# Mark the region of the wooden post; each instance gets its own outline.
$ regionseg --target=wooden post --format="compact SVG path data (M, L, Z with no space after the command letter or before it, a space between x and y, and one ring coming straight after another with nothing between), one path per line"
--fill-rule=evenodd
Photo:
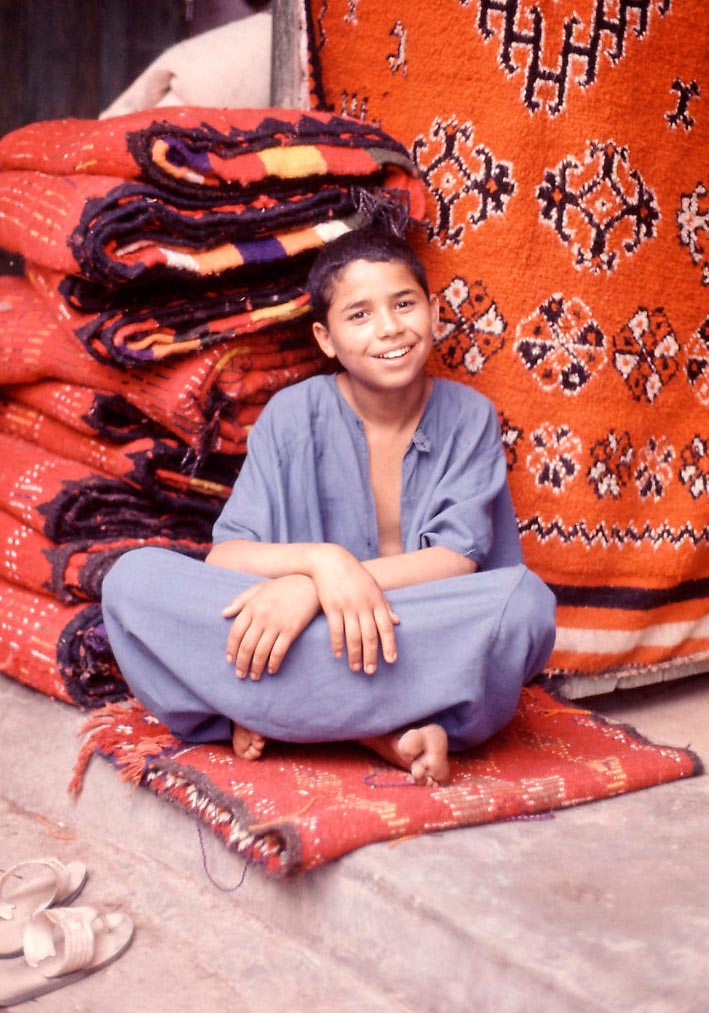
M305 17L304 0L273 0L272 5L273 30L271 74L271 99L273 106L289 108L309 108L307 69L307 34Z

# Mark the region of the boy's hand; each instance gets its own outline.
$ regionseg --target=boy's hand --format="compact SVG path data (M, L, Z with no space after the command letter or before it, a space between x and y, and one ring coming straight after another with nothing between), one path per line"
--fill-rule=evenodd
M319 612L320 606L313 582L307 575L292 574L254 585L238 595L222 613L225 618L236 617L229 631L226 648L227 663L235 665L236 676L243 679L249 675L256 682L264 672L276 674L291 644Z
M396 660L397 654L394 626L400 622L378 584L361 563L347 550L335 544L322 544L313 552L310 573L321 607L328 621L332 649L336 657L342 657L345 647L351 670L372 674L376 671L379 643L385 660L390 663Z

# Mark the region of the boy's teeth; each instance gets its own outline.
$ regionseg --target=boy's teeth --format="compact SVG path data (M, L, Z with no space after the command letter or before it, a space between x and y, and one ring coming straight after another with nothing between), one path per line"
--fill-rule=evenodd
M384 353L378 357L387 359L391 359L400 357L406 354L410 350L410 346L395 350L391 352Z

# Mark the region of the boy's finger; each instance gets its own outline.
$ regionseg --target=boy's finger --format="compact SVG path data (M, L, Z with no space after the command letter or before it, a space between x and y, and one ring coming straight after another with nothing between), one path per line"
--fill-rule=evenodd
M248 671L249 678L253 681L259 681L268 663L269 659L277 634L271 631L263 631L254 648L253 653Z
M348 660L350 669L356 672L361 670L362 666L362 637L359 617L355 615L347 614L344 617L344 626Z
M343 618L340 613L327 613L327 618L330 635L331 648L335 657L342 657L344 648Z
M235 669L237 677L242 679L246 678L251 670L253 655L261 636L262 632L260 629L255 629L252 624L245 633L242 638L236 654L236 658Z
M270 675L274 675L278 672L287 652L292 642L289 638L279 634L275 641L271 650L268 662L267 670Z
M239 650L242 638L248 628L248 623L242 615L235 619L230 628L227 636L226 649L226 659L229 664L234 663Z
M386 611L382 610L376 610L374 614L384 659L388 663L393 663L397 658L397 652L396 639L394 629L394 624L399 622L398 616L394 615L394 619L391 612L388 608Z
M360 622L359 620L362 649L362 663L364 672L368 675L372 675L376 672L380 638L377 624L374 617L371 613L366 613L360 616Z

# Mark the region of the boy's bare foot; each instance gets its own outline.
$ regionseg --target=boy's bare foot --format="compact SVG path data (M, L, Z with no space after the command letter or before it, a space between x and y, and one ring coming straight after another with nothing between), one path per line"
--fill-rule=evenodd
M409 770L416 785L434 786L447 783L450 775L448 760L448 742L447 735L443 727L437 724L431 724L402 732L396 732L367 739L359 740L361 744L374 751L394 765Z
M266 745L266 739L261 735L236 724L234 724L232 740L233 749L236 756L248 760L256 760L260 758Z

